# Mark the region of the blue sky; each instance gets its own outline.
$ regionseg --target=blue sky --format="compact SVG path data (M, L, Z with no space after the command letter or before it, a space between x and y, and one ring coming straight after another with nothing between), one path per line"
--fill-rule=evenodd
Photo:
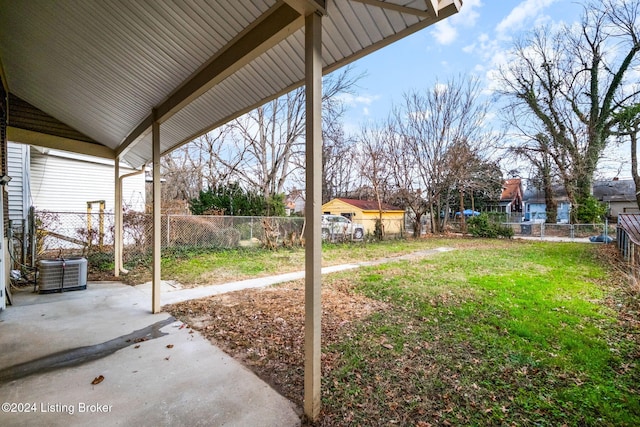
M354 63L354 73L366 73L366 77L360 80L357 94L347 98L349 108L345 122L347 132L356 132L360 125L366 121L386 118L393 103L400 103L403 94L410 90L429 89L438 80L444 83L449 77L470 73L478 77L489 87L490 83L486 75L503 60L505 51L509 49L513 41L519 34L540 24L553 25L562 22L573 22L579 19L582 9L581 5L571 0L465 0L460 13L439 23L369 55Z

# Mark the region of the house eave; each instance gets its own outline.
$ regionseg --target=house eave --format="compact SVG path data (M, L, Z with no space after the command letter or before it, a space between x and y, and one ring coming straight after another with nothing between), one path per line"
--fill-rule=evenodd
M98 144L90 143L29 130L7 126L7 140L13 142L54 149L73 152L107 159L115 159L115 152L108 147Z

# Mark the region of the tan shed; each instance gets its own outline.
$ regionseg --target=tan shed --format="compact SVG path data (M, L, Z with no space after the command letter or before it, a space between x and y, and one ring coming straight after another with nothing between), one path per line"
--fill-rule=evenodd
M341 215L347 217L353 222L364 224L365 234L374 234L376 221L380 216L380 212L382 212L382 223L385 236L395 236L404 235L405 231L404 229L405 213L404 209L384 203L381 204L381 211L376 201L341 198L335 198L321 206L323 214Z

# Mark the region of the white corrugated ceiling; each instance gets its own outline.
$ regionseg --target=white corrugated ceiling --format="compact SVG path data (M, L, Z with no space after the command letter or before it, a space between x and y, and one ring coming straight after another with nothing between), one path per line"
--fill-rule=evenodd
M275 1L271 0L99 0L94 1L52 0L0 0L0 59L9 92L110 149L133 167L138 167L151 160L150 122L153 108L158 110L162 151L167 151L301 84L304 79L304 41L303 16L324 1L302 0ZM325 72L329 72L394 41L456 13L462 4L461 0L327 0L323 22L323 60Z

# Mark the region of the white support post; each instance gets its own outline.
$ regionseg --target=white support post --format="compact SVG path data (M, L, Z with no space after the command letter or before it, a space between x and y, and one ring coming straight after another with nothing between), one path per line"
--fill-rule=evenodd
M322 85L321 39L322 29L322 17L316 12L305 17L305 68L306 112L306 197L305 214L306 218L305 241L305 352L304 379L304 414L312 421L317 420L321 407L321 250L321 199L322 187L321 183L322 169L322 133L321 122Z
M122 189L120 183L119 157L116 157L114 161L114 202L115 206L114 219L114 276L118 278L122 267L121 263L122 259L122 247L123 249L122 241L123 225L122 202Z
M160 124L156 118L156 110L153 111L152 137L153 187L153 230L152 271L152 313L156 313L160 312L161 265L161 192L160 169Z

